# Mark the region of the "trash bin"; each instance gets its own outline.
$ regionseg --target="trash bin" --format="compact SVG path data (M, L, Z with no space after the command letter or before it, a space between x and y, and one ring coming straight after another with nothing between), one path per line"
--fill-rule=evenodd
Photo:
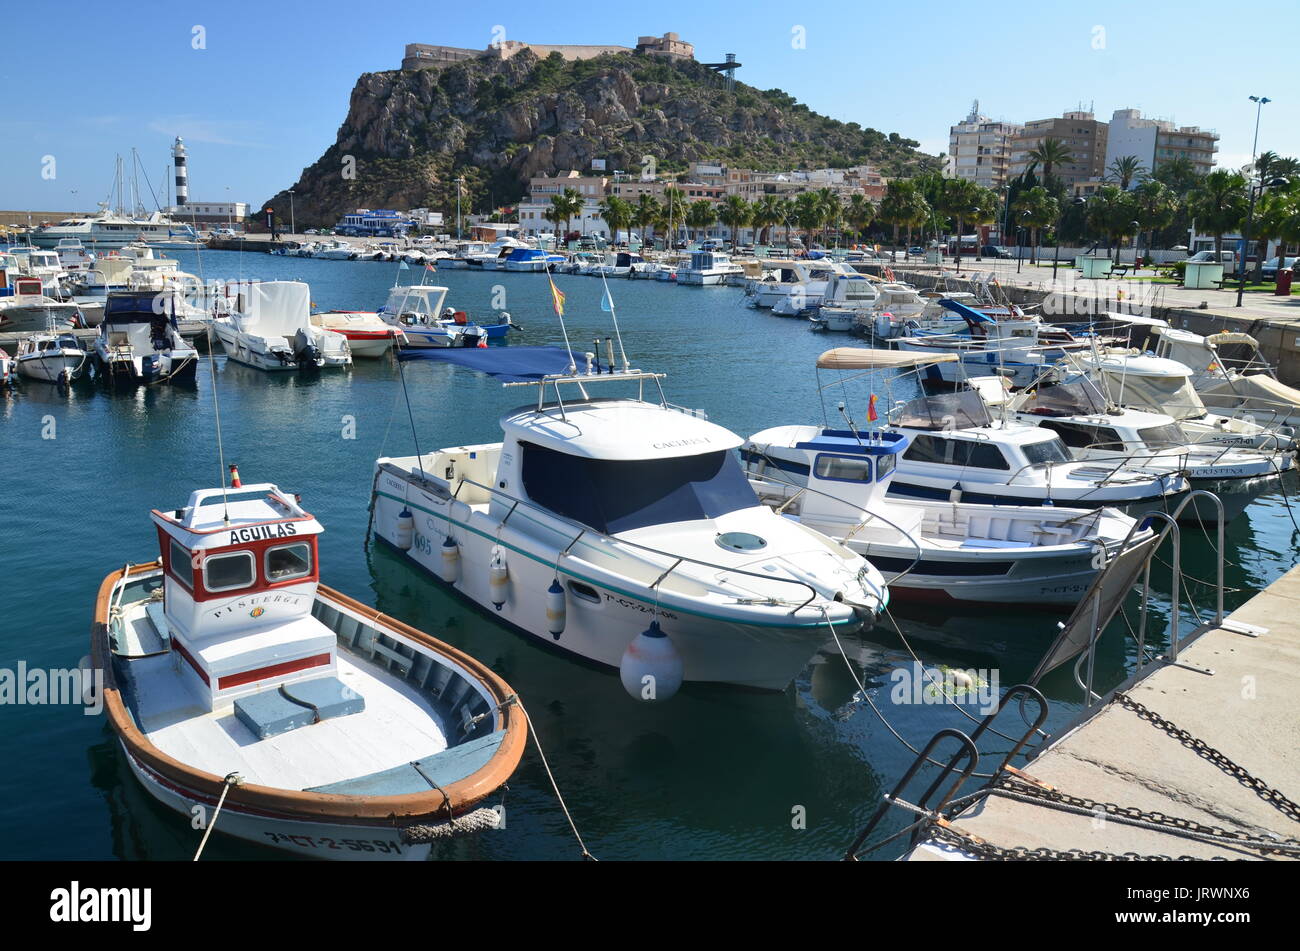
M1184 280L1184 287L1188 289L1218 289L1224 278L1224 265L1220 263L1206 262L1193 262L1189 261L1186 265Z
M1280 268L1277 273L1274 295L1278 296L1290 296L1293 274L1292 268Z

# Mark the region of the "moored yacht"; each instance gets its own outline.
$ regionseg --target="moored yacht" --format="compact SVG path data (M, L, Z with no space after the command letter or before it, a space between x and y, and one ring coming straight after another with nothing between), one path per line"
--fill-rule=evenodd
M996 505L944 500L902 500L886 496L908 437L896 432L825 429L804 424L773 427L749 437L742 452L750 480L760 498L803 525L834 538L862 555L886 575L892 598L927 602L993 605L1020 604L1066 605L1078 602L1107 561L1126 546L1150 537L1151 530L1135 531L1135 520L1110 509L1082 509L1036 505Z
M671 406L662 395L661 375L628 368L602 373L574 371L569 354L557 352L569 369L543 371L520 383L537 388L537 401L502 416L502 442L441 449L418 457L378 459L373 499L374 532L487 613L532 637L601 665L620 669L625 687L641 699L666 699L683 679L781 690L796 676L832 630L850 631L870 623L887 599L880 574L856 553L761 506L733 452L743 441L722 427ZM631 386L633 398L594 398L589 390L614 384Z
M698 250L691 252L689 261L677 267L676 278L678 284L710 286L725 284L729 276L743 273L743 268L732 261L729 255L715 251Z
M174 293L162 297L152 292L116 292L108 295L94 347L97 379L117 385L131 386L164 383L193 383L196 374L198 354L182 337L178 329L176 314L178 306Z
M33 335L24 339L20 343L14 359L18 373L26 377L64 386L81 377L88 363L88 354L74 335L70 333L58 334L46 333Z

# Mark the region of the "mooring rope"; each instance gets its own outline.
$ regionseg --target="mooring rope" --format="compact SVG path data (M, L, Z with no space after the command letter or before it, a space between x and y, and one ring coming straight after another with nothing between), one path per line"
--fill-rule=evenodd
M560 791L546 757L536 730L525 706L516 693L507 702L511 700L517 705L527 721L530 733L553 791L574 836L581 850L582 858L589 861L598 861L595 857L589 852L578 830L567 805Z
M215 826L224 804L227 793L232 786L240 785L244 782L242 775L236 772L232 772L224 777L224 785L211 821L207 823L204 835L192 861L198 861Z

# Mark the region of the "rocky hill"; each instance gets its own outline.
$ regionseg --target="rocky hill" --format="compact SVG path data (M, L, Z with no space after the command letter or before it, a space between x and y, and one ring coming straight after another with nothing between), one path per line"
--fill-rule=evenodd
M541 60L528 50L505 60L475 60L436 70L400 70L362 74L352 94L348 114L333 145L292 186L298 224L331 224L354 207L455 209L455 178L465 177L464 208L477 210L514 202L524 193L529 176L590 167L592 159L604 159L608 170L640 171L645 156L653 156L660 174L684 171L691 161L703 160L767 170L874 163L886 176L937 168L937 159L917 151L918 142L818 115L779 90L761 91L738 82L730 92L719 75L695 62L675 62L634 53L567 63L556 54ZM288 222L287 190L269 200L282 221Z

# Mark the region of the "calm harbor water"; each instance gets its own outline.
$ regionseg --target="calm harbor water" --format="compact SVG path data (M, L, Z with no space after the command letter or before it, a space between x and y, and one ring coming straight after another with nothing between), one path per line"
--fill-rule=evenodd
M149 509L179 507L193 489L219 484L211 381L215 372L227 462L237 462L245 482L273 481L299 494L323 524L322 580L464 649L499 671L524 698L579 829L597 858L834 858L913 758L867 705L852 702L857 687L833 643L824 648L790 689L778 695L690 685L661 707L638 704L625 694L616 674L591 670L500 628L484 614L454 599L385 549L364 546L374 458L414 451L394 361L359 361L351 372L271 376L215 358L215 371L205 358L196 387L113 394L84 382L65 395L30 380L0 404L0 451L5 459L0 668L67 668L85 655L94 593L109 570L157 556ZM743 435L780 423L822 421L814 361L825 348L848 342L742 306L738 289L611 281L628 354L635 366L665 372L668 397ZM0 714L0 857L25 859L190 859L199 834L154 803L135 785L103 719L65 706L3 706ZM891 726L916 747L944 726L972 726L951 706L891 703L891 671L911 664L913 650L925 664L996 670L1003 688L1029 676L1063 616L1046 612L946 615L895 607L901 638L886 620L873 632L843 640L854 670ZM497 440L497 417L527 395L449 365L404 364L421 448ZM318 307L375 309L399 273L392 263L322 261L225 252L173 252L184 269L205 278L305 279ZM506 829L447 846L444 856L559 859L579 854L532 749L508 788ZM1226 535L1230 608L1294 564L1297 536L1280 492L1261 498ZM450 288L448 303L486 316L498 285L527 345L560 341L544 278L538 275L452 272L429 278ZM610 333L597 279L561 276L575 349ZM1132 666L1132 646L1112 634L1098 661L1098 682L1113 685ZM1078 710L1079 690L1060 669L1044 681L1056 725ZM1206 537L1189 531L1184 563L1195 578L1213 575L1212 549ZM207 849L210 858L275 858L276 854L215 837ZM843 398L860 420L868 393L861 383L826 393L829 411ZM1153 626L1164 630L1169 599L1156 598ZM1154 581L1167 590L1168 571L1157 570ZM913 396L905 386L881 399ZM399 274L418 282L420 269Z

